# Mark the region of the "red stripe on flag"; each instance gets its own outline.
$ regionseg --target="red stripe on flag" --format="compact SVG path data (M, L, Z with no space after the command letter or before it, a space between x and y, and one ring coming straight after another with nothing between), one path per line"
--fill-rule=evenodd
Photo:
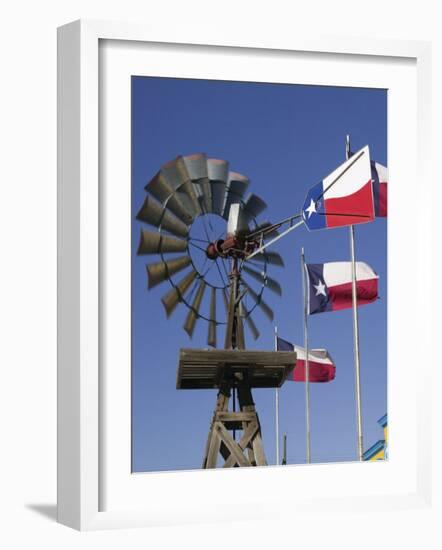
M333 311L352 307L352 282L342 284L327 288L328 291ZM369 279L369 280L356 281L357 295L357 304L358 306L371 303L377 299L378 295L378 279Z
M357 192L343 197L335 198L325 199L324 204L326 215L326 223L328 228L335 227L345 226L373 221L375 217L372 190L372 183L370 179L369 182L363 185Z
M334 379L336 369L334 365L314 362L309 360L309 382L328 382ZM291 374L292 380L296 382L306 382L305 364L305 360L298 360L295 367Z

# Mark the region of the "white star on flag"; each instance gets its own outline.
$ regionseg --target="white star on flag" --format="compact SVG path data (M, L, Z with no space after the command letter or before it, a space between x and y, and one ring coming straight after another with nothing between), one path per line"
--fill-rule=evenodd
M320 279L318 285L313 285L316 290L316 296L321 295L327 296L325 289L325 285Z
M310 204L308 207L305 211L306 212L308 212L308 219L310 218L312 213L316 213L316 203L315 203L312 198Z

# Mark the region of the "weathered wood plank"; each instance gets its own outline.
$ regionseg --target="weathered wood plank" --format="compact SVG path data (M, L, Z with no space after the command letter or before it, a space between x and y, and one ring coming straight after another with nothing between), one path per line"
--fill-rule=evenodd
M237 445L240 448L242 456L244 456L244 451L250 443L252 443L256 434L258 430L259 426L257 421L251 422L245 430L243 435ZM236 461L234 456L230 456L226 461L223 467L230 467L234 466ZM251 461L247 458L248 465L252 465Z
M242 466L252 466L242 452L237 442L234 441L230 434L223 425L222 423L217 423L216 428L221 439L228 449L233 457L235 462Z
M177 389L208 389L219 388L223 381L237 379L248 378L251 387L280 387L293 369L296 362L296 352L233 350L227 350L181 349L177 377Z
M261 435L260 428L255 438L253 440L253 450L255 457L257 467L258 466L263 466L267 465L267 463L264 452Z
M180 360L190 362L197 364L216 364L241 365L246 366L250 365L277 366L292 365L296 360L296 352L278 351L237 350L214 349L212 350L201 349L183 348L180 351Z
M208 466L208 458L211 447L212 440L214 428L215 423L217 418L217 414L227 411L230 397L230 388L224 383L218 392L216 406L212 419L206 444L205 452L202 467L204 469L212 466ZM216 461L217 457L215 457L215 466L216 468ZM211 457L212 462L214 457ZM212 452L216 452L213 449Z
M218 423L215 423L211 433L210 443L206 463L206 469L216 468L219 451L221 440L218 428Z
M224 422L229 421L245 422L249 422L255 419L256 415L252 412L221 412L217 414L217 420Z

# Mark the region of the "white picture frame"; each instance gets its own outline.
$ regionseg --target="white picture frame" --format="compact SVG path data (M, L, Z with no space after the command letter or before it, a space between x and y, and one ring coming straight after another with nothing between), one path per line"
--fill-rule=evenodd
M151 496L144 506L130 505L129 497L113 500L110 510L103 506L102 485L106 479L102 456L107 447L103 442L102 420L104 395L100 380L102 373L100 346L102 290L100 284L102 273L99 214L104 207L100 185L100 43L105 40L130 44L166 44L176 49L206 48L203 54L210 59L212 48L227 48L231 57L249 52L285 56L291 52L350 59L362 63L360 55L393 62L407 59L415 63L417 91L415 107L418 122L416 139L407 144L414 148L409 158L416 158L420 177L418 193L431 187L428 165L430 145L429 125L431 106L428 96L431 60L429 43L340 37L317 38L283 37L269 44L262 37L252 41L231 35L215 42L204 36L168 34L134 24L92 21L78 21L59 28L58 40L58 286L58 522L80 530L248 519L260 517L282 518L286 508L307 514L325 512L332 504L335 510L345 514L356 507L362 511L381 509L388 511L400 508L421 509L428 507L431 500L430 433L427 421L430 404L422 390L429 379L431 361L425 361L425 345L421 350L422 372L418 381L408 388L416 403L408 414L409 425L413 433L412 457L407 457L399 435L396 456L384 464L375 464L363 474L370 481L382 476L395 480L389 488L354 494L352 489L360 476L359 464L317 466L315 472L297 469L297 492L302 492L300 476L304 476L312 496L295 497L286 488L294 470L274 468L221 472L225 477L220 481L219 472L176 472L133 478L130 483L151 486ZM417 212L415 222L420 245L414 252L417 261L409 279L430 285L425 267L429 265L432 238L428 218ZM210 499L210 491L201 488L238 483L237 474L250 486L261 486L260 495L254 493L226 509L220 501L216 506L207 506L205 498ZM420 290L410 308L421 312L419 329L423 343L431 341L432 329L428 312L429 305ZM336 482L326 489L320 479L328 479L331 472ZM175 489L187 499L167 500ZM401 485L413 471L411 486ZM160 498L161 487L165 488L166 498ZM199 487L191 497L192 487Z

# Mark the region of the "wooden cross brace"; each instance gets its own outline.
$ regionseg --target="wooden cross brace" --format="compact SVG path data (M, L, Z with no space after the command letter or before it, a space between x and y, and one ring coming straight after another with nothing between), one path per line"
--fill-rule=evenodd
M240 404L240 411L227 411L230 394L230 388L224 388L218 395L217 404L212 422L206 447L206 451L203 463L203 468L216 468L219 453L225 461L223 467L262 466L267 465L263 448L259 421L251 395L250 388L244 385L237 390ZM242 430L242 436L238 442L233 438L229 430Z

